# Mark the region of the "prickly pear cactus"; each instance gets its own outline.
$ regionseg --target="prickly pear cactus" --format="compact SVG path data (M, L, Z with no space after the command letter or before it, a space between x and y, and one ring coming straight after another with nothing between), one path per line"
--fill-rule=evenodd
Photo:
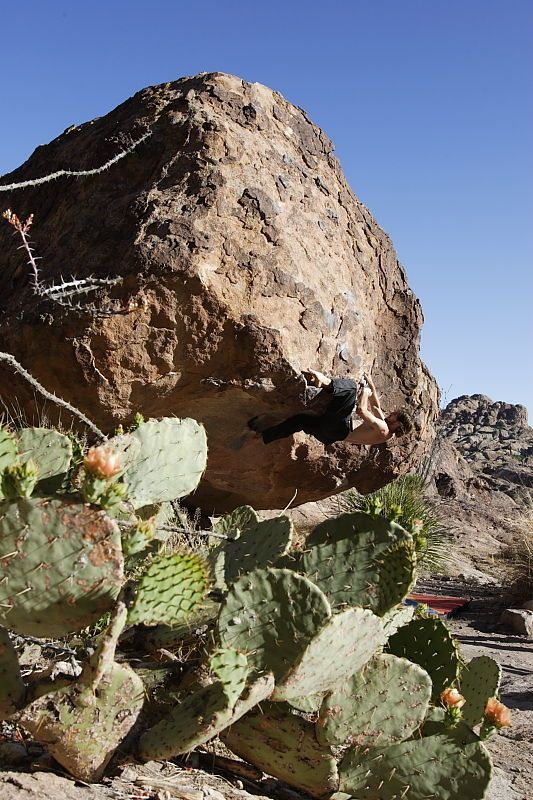
M430 677L421 667L406 660L389 654L378 654L360 671L338 685L336 689L326 696L320 709L316 730L318 741L332 745L383 746L404 740L420 727L428 711L432 686Z
M320 745L315 736L313 723L294 715L278 704L262 703L260 708L252 711L222 734L221 738L225 745L237 755L258 767L265 772L316 798L327 797L338 789L339 780L336 761L329 746Z
M39 481L65 475L68 470L72 457L73 450L71 441L68 437L53 429L39 428L24 428L17 433L20 458L23 463L31 459L38 467L38 475ZM52 491L55 485L50 483L50 488Z
M215 577L217 589L225 590L242 575L256 569L273 565L279 558L287 553L291 546L293 534L293 526L291 521L286 515L271 519L255 522L250 521L238 538L225 542L210 553L209 558L212 573Z
M444 623L439 619L414 619L409 623L401 628L389 639L388 648L391 653L399 657L403 657L419 665L430 675L433 686L432 697L436 701L444 689L453 685L458 676L460 661L458 647Z
M206 466L207 454L207 443L205 431L202 425L191 419L163 418L142 423L134 432L113 438L109 443L121 456L124 467L124 478L128 486L128 500L134 508L176 499L190 494L197 486ZM133 442L138 442L138 448Z
M370 611L359 608L349 608L331 617L310 641L298 660L276 687L271 699L279 701L311 696L328 691L337 685L345 682L353 672L361 669L385 641L380 619Z
M218 633L221 644L225 647L232 647L246 653L251 667L272 672L277 681L282 679L301 655L311 640L331 616L330 606L322 592L305 577L283 569L266 568L254 571L243 576L232 586L221 608L218 623Z
M16 463L18 456L17 442L13 434L2 426L0 426L0 475L7 467L11 467ZM0 484L0 501L3 497Z
M24 700L25 690L24 684L21 676L20 667L17 655L6 629L0 626L0 720L6 719L14 713Z
M129 624L138 624L155 625L159 624L178 625L187 622L188 618L197 610L207 594L208 586L207 569L202 559L197 554L176 552L169 555L156 556L149 564L145 572L139 580L136 597L129 612Z
M366 533L373 537L374 546L377 552L387 548L398 540L406 539L406 532L401 526L382 517L378 517L362 512L355 512L342 514L336 517L325 520L313 529L306 541L306 546L311 547L322 544L330 544L351 537L353 542L357 543L360 535Z
M224 685L224 689L232 708L243 690L249 671L248 662L246 656L242 653L230 648L221 648L212 653L209 660L209 667L212 674Z
M19 720L66 770L81 781L94 782L100 779L109 761L124 738L135 724L143 704L144 692L142 681L128 666L114 664L99 684L97 693L92 693L79 681L53 693L44 695L28 706L20 713Z
M348 514L318 525L325 539L306 549L297 560L294 568L303 572L325 593L333 606L345 604L352 605L363 605L370 608L380 616L398 604L408 593L413 583L416 561L412 537L394 523L383 524L383 520L360 514ZM356 527L361 525L361 516L365 517L367 530L357 531ZM315 540L312 533L307 542Z
M488 698L497 696L501 678L501 667L495 660L487 656L479 656L474 658L463 667L460 678L460 691L466 701L462 710L463 720L468 726L473 727L481 723Z
M170 758L178 754L189 752L198 746L208 741L249 711L254 706L268 697L273 688L274 680L272 675L258 676L245 689L245 682L248 675L248 667L243 662L239 662L237 654L229 658L227 653L216 668L223 679L192 692L180 703L171 708L167 716L142 735L139 742L138 753L141 760L146 760ZM236 667L231 675L230 662Z
M385 614L381 616L381 620L387 639L391 637L398 630L412 620L415 611L415 607L411 605L400 605L391 609Z
M426 800L483 800L493 772L490 756L478 738L465 725L459 725L455 728L443 728L432 735L421 738L415 738L384 748L353 747L346 752L339 766L340 790L348 794L355 800Z
M218 519L213 527L213 531L217 533L235 537L240 535L251 526L256 525L259 521L258 516L254 509L250 506L245 505L237 508Z
M79 630L95 622L113 606L123 581L123 561L118 526L105 513L71 501L55 499L21 499L15 502L0 504L0 557L5 577L0 584L0 619L7 628L18 633L43 637L60 637Z

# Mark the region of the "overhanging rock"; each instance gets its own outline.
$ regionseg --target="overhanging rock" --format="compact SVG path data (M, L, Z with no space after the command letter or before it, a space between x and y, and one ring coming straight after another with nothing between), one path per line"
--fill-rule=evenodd
M103 118L70 129L48 145L38 148L24 165L1 181L4 185L64 169L90 169L101 164L148 130L151 136L108 170L92 177L67 178L3 195L4 202L22 217L34 212L33 244L42 258L42 280L57 281L62 276L122 277L123 282L97 301L108 316L63 308L33 296L24 260L5 223L0 229L0 332L3 344L45 386L78 406L106 431L140 411L145 416L192 416L205 424L209 443L208 470L193 500L209 513L247 502L260 509L284 507L297 491L295 504L321 499L352 485L368 492L417 464L432 433L437 406L437 387L419 357L420 305L409 288L390 241L349 188L327 137L297 108L268 88L216 72L144 89ZM371 366L386 409L407 404L415 416L417 431L407 439L371 449L340 444L327 447L303 434L266 446L260 441L240 448L248 418L264 412L279 420L301 408L303 385L298 373L309 366L340 376L354 375ZM16 401L30 414L35 405L33 391L0 364L3 401Z

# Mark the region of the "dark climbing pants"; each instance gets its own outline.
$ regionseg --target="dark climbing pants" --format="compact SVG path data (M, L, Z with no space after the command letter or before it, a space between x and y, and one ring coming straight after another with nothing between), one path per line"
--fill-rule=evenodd
M284 421L268 428L263 431L262 437L265 444L290 436L297 432L302 431L313 436L324 444L331 444L335 442L344 440L352 430L351 414L356 404L361 385L349 379L333 379L329 387L323 390L332 396L323 414L317 416L306 413L299 413L290 417Z

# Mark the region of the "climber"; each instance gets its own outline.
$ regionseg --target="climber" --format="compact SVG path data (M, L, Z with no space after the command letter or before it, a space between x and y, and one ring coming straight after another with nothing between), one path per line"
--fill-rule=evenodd
M327 399L323 395L331 395L323 413L299 413L278 424L268 427L263 426L260 417L255 417L248 421L248 427L261 437L265 444L290 436L299 431L305 431L326 445L341 441L359 445L376 445L384 443L394 436L401 436L407 433L414 427L408 414L403 409L396 410L386 416L381 408L379 398L370 373L364 373L362 379L359 383L350 379L340 378L329 378L317 371L309 369L303 373L307 380L320 390L314 401ZM362 420L361 424L354 427L352 415L354 408L358 417Z

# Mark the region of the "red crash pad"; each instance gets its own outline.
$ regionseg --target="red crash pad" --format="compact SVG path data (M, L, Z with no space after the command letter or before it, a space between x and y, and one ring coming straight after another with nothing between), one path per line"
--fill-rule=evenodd
M466 598L454 596L436 595L412 593L406 599L417 604L425 604L435 611L439 616L449 617L469 604L471 598Z

